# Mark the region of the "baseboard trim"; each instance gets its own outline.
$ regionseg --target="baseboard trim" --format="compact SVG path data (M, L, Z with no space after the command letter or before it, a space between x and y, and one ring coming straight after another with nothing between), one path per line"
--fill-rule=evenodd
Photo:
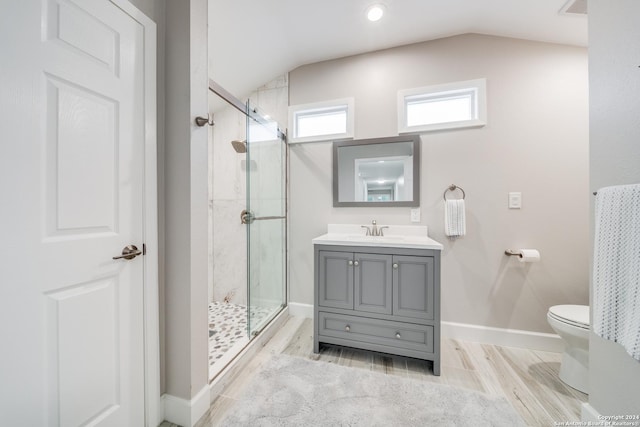
M581 421L586 423L587 422L601 422L602 420L600 413L596 410L588 403L583 403L581 411Z
M313 318L314 312L314 306L311 304L305 304L301 303L289 302L288 304L290 316L295 317L309 318Z
M210 404L209 395L209 385L205 385L190 401L167 394L162 395L162 401L164 409L164 419L172 423L185 427L193 427L196 423L209 408Z
M507 329L467 324L453 322L441 321L441 336L453 339L459 339L465 341L477 342L503 346L523 348L528 349L561 353L564 349L564 345L561 338L555 334L542 333L536 332L512 329Z

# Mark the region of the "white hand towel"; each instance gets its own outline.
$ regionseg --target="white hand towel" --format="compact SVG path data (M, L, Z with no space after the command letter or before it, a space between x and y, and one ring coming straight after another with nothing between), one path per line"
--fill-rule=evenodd
M449 199L445 201L445 235L451 237L460 237L466 235L465 205L463 199Z
M610 187L599 189L596 198L593 282L594 286L593 297L593 331L602 338L620 343L634 359L640 361L640 184Z

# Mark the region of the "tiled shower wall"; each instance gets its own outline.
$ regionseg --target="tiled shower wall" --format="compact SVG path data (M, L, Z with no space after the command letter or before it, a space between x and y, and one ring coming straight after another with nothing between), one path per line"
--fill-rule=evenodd
M210 92L210 103L214 116L215 126L212 127L209 140L209 172L210 176L209 203L209 219L212 236L209 246L209 273L209 301L227 301L247 306L247 267L246 226L240 223L240 214L246 205L246 168L257 168L257 163L251 162L248 166L244 154L237 154L231 144L232 140L246 140L246 121L244 115L231 106L224 106L219 100L218 96ZM263 114L267 114L278 121L281 130L286 128L288 109L288 75L285 74L260 87L250 95L250 103Z

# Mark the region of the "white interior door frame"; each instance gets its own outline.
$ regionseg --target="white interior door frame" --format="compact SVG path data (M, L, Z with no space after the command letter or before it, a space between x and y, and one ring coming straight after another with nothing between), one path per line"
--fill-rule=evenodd
M136 20L144 28L144 139L144 240L146 247L146 254L142 259L144 263L144 323L145 387L145 423L147 427L157 427L163 420L164 416L161 403L160 388L159 302L158 224L157 175L157 88L156 81L157 41L156 24L148 17L127 0L109 0Z

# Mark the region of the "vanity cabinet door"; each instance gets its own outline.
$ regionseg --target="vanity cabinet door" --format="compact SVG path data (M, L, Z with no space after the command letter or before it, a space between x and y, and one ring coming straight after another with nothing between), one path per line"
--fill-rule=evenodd
M354 310L372 313L387 314L392 314L392 256L388 255L359 253L354 253L354 295L355 299L354 304Z
M404 256L393 256L393 315L428 320L434 320L434 288L435 284L434 261L434 257Z
M354 305L353 300L353 253L347 252L319 251L318 291L318 306L346 309L353 309Z

